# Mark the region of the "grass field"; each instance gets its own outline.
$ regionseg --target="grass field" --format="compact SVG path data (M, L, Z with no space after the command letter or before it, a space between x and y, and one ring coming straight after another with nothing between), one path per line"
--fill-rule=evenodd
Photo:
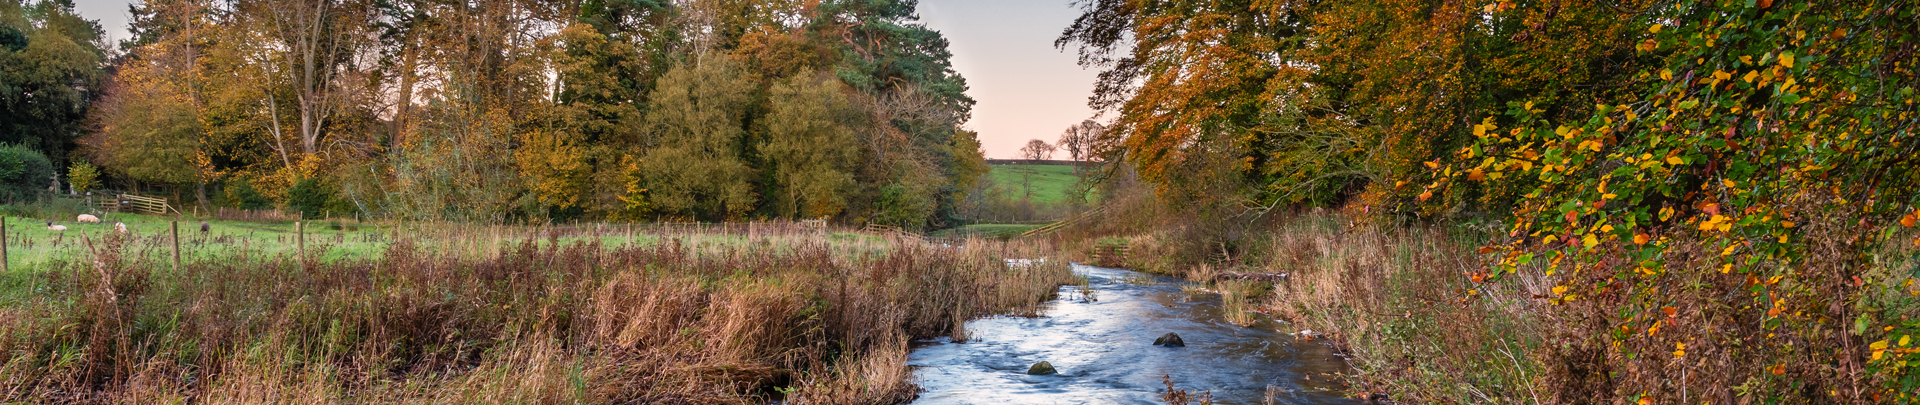
M1016 199L1030 195L1034 202L1062 202L1067 200L1068 193L1073 192L1078 181L1071 166L1063 165L992 165L990 175L994 183L1007 197ZM1090 202L1094 200L1093 196L1089 196ZM1031 183L1027 183L1030 175Z
M600 224L537 226L501 226L431 223L396 225L319 220L302 224L309 260L374 259L400 239L447 254L491 257L499 254L503 247L530 239L539 244L566 244L596 239L610 246L649 245L665 239L678 237L715 245L747 243L746 238L706 233L706 229L650 224ZM170 254L172 217L114 213L106 215L101 223L55 222L68 228L64 233L48 230L44 220L8 216L6 223L7 268L24 271L45 269L57 262L74 260L89 251L88 243L97 243L113 233L115 223L125 223L128 230L125 254L160 257ZM258 222L206 220L210 228L204 234L200 230L201 219L183 218L179 224L183 261L208 260L221 258L288 254L295 251L300 239L293 221ZM788 230L785 224L728 224L741 232L771 235ZM875 236L849 232L831 232L828 238L834 243L879 242Z

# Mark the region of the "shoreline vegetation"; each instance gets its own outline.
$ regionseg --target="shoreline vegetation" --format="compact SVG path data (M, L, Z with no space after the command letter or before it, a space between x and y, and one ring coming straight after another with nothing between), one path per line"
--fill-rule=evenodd
M1852 263L1848 257L1823 257L1809 266L1857 265L1862 276L1840 293L1820 297L1820 308L1853 309L1859 314L1821 335L1792 335L1764 319L1782 314L1776 307L1750 306L1726 298L1787 281L1750 278L1696 263L1719 257L1719 252L1676 252L1667 270L1689 281L1668 284L1661 312L1652 320L1620 315L1621 293L1568 300L1562 286L1572 275L1554 272L1548 263L1536 263L1500 278L1489 277L1484 245L1500 236L1490 225L1459 222L1420 225L1368 223L1351 212L1316 210L1236 224L1202 220L1145 195L1110 208L1108 218L1132 218L1076 224L1050 237L1073 259L1205 282L1224 297L1227 311L1265 313L1299 328L1308 340L1324 339L1350 361L1349 396L1366 400L1428 404L1698 403L1828 403L1840 391L1899 381L1908 374L1844 374L1846 365L1893 356L1874 347L1906 347L1893 327L1870 327L1870 320L1908 321L1919 306L1920 246L1886 243L1867 260ZM1920 232L1897 226L1875 233L1899 241L1920 237ZM1818 230L1847 229L1845 215L1807 227ZM1099 253L1115 244L1128 252L1117 260ZM1658 386L1662 391L1622 395L1634 386ZM1594 344L1592 334L1617 338L1613 343ZM1892 403L1894 392L1881 392L1875 403Z
M1073 277L1061 261L1009 267L1004 256L1045 257L1043 245L971 239L961 247L936 247L860 235L778 229L757 233L714 231L659 233L639 242L578 228L445 226L395 231L396 238L370 256L339 256L304 263L289 252L256 248L244 253L191 258L172 271L164 247L111 232L73 236L89 247L83 252L29 271L10 271L0 285L0 400L55 403L628 403L764 403L769 400L831 404L892 404L914 396L905 362L908 341L940 336L964 339L963 321L998 314L1030 314Z

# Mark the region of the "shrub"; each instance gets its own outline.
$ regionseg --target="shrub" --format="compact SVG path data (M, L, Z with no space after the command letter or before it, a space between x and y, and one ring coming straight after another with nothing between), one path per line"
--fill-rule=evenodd
M41 196L52 183L54 171L51 163L43 154L24 145L0 144L0 199L10 202L16 202Z

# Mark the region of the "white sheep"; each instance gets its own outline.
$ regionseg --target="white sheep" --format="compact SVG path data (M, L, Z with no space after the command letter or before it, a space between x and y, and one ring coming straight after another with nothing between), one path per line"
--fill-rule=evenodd
M51 222L47 222L47 229L51 231L63 232L68 228L63 225L56 225Z
M124 223L116 222L115 229L118 233L127 235L128 231Z
M87 214L81 214L77 216L77 221L81 223L100 223L101 219L93 215Z

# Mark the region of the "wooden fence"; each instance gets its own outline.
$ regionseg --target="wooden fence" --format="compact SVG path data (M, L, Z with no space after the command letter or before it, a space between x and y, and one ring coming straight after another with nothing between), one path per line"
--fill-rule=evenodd
M244 209L220 207L215 209L214 215L218 220L237 221L298 221L303 219L299 213L290 213L275 209L248 210Z
M181 214L179 210L169 204L165 198L148 197L131 194L121 194L113 204L112 210L122 212L133 212L151 215L160 215ZM102 204L105 209L106 204Z

